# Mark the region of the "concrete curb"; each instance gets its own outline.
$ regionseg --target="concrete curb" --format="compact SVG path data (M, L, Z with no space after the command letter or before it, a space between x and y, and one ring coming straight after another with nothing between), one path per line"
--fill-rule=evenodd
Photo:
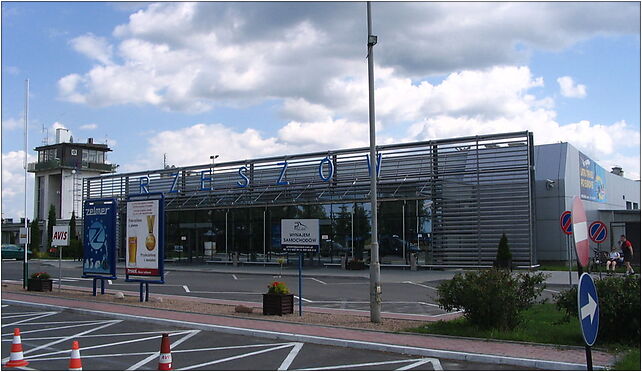
M260 330L183 321L145 317L141 316L106 312L62 306L3 299L5 302L54 310L61 309L69 310L84 314L98 315L125 320L133 320L156 324L171 324L181 327L187 326L202 330L231 334L251 336L297 342L304 342L325 345L405 354L481 363L503 364L531 368L554 370L585 370L586 366L582 364L559 362L485 354L483 354L422 348L333 338L289 333ZM606 370L605 366L594 366L594 370Z

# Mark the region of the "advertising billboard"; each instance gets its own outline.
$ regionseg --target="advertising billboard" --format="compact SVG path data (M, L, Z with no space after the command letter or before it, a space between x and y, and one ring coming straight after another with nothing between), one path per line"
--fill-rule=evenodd
M83 250L83 276L107 276L110 278L116 278L116 227L117 205L114 199L92 199L84 201L83 212L84 229Z
M579 151L580 188L580 195L582 199L595 202L606 202L606 194L607 190L606 185L606 171L596 163Z
M162 251L163 243L162 207L163 203L161 199L130 200L127 201L126 216L126 234L125 238L126 252L126 274L137 276L162 276L163 260L163 253Z

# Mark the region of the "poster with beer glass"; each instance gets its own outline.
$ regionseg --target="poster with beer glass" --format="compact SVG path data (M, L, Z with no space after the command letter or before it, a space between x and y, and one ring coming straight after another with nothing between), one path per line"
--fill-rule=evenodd
M129 276L162 276L162 262L163 258L162 233L162 200L155 199L138 200L131 198L127 201L126 228L126 234L125 238L126 250L126 274Z

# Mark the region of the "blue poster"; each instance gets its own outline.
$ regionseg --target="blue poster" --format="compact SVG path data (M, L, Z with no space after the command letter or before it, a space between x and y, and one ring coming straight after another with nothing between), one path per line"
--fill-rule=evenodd
M579 151L580 188L580 195L582 199L597 202L606 202L606 171L596 163Z
M83 275L98 276L100 277L105 276L112 278L116 278L116 225L117 205L115 199L98 199L96 200L86 200L84 204L83 213L84 222L83 259Z

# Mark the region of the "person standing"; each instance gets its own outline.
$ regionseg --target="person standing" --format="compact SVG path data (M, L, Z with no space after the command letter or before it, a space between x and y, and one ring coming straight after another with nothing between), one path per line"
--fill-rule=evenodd
M632 259L633 255L633 248L631 243L627 240L625 235L621 235L619 243L620 248L623 252L624 262L626 269L626 275L635 274L635 273L630 263Z

